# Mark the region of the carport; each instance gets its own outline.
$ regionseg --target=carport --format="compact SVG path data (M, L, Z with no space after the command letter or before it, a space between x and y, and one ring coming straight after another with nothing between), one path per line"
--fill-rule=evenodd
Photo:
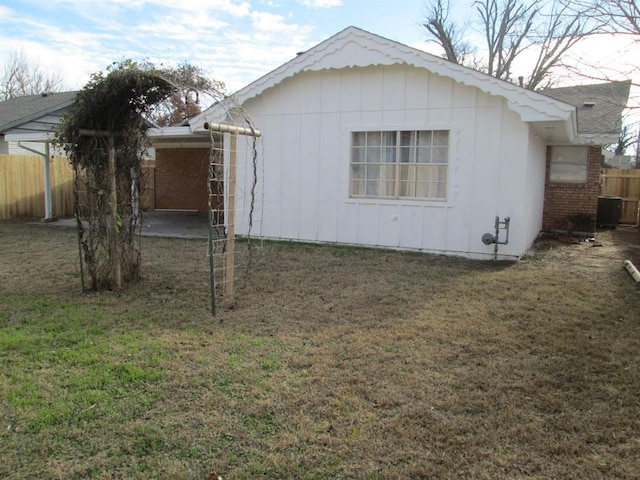
M53 221L53 211L51 191L51 175L50 168L52 152L51 145L54 139L55 130L61 117L72 103L77 93L76 91L56 93L44 93L40 95L31 95L13 98L3 102L0 111L0 146L0 154L4 148L7 153L13 153L11 143L15 141L20 149L43 157L43 163L45 187L44 191L45 211L44 221Z

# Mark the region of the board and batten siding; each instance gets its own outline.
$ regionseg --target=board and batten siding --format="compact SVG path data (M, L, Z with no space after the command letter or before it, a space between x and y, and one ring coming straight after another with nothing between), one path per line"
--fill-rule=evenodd
M252 234L267 238L363 245L463 255L475 258L491 258L494 246L481 243L482 233L494 231L495 216L511 218L510 245L499 245L501 258L518 258L528 249L541 227L545 164L544 146L502 99L415 67L396 65L303 72L285 80L245 103L244 107L263 133ZM351 132L383 130L449 130L448 194L446 202L406 199L349 198L349 185ZM248 144L240 142L236 231L241 235L249 233L247 223L252 177Z

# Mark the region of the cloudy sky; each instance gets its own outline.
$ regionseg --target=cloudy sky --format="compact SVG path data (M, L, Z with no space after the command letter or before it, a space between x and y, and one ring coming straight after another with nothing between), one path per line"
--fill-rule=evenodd
M437 53L440 49L426 43L424 31L420 25L425 13L425 0L111 0L0 0L0 64L7 61L11 54L22 51L30 62L47 71L57 71L62 75L67 89L81 88L88 80L90 73L104 70L110 63L128 58L172 65L187 62L201 67L212 77L225 83L230 91L235 91L294 57L296 52L304 51L348 26L353 25L402 43ZM628 42L606 43L600 39L576 52L578 58L603 64L624 59L625 69L639 57L631 52ZM457 15L463 19L469 16L471 1L456 1Z
M235 90L256 79L294 57L296 53L307 49L351 24L404 43L424 43L424 37L418 25L424 8L422 0L402 0L402 8L388 8L395 3L385 0L131 0L0 0L0 62L15 50L22 50L30 61L38 63L43 69L60 71L71 88L78 88L85 84L91 72L101 71L112 62L127 58L148 59L155 63L179 64L186 61L202 68L215 78L226 83L229 89Z

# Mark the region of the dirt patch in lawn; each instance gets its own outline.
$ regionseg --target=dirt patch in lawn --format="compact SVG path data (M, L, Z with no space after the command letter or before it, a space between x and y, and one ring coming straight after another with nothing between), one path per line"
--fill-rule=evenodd
M166 354L154 363L115 371L129 375L161 369L165 374L141 384L122 409L139 412L139 416L110 413L96 402L95 415L78 423L75 419L40 430L8 433L4 425L1 473L27 479L55 468L63 479L90 475L103 478L205 478L212 469L227 478L636 478L640 467L640 292L621 264L627 258L640 265L640 230L628 228L599 232L595 242L542 238L519 263L481 262L412 253L270 242L254 252L250 271L243 270L248 261L246 245L240 245L236 302L213 319L210 314L206 241L143 238L143 281L116 293L81 294L73 231L7 222L0 225L0 293L7 301L0 308L3 329L8 331L33 308L20 306L41 299L94 312L102 342L113 336L115 349L132 333L144 351L162 350ZM5 379L19 361L22 368L64 368L0 353ZM20 420L21 410L6 400L0 405L0 417ZM8 381L0 384L5 399L14 394ZM86 434L93 439L85 445L74 436Z

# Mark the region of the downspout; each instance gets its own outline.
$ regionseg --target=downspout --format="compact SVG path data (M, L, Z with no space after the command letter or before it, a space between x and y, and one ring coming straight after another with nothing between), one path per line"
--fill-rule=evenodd
M54 220L52 210L51 183L50 156L50 146L49 142L45 142L45 153L40 152L24 145L23 143L19 141L18 146L23 149L43 157L44 171L44 182L45 216L43 220L45 222L50 222Z

